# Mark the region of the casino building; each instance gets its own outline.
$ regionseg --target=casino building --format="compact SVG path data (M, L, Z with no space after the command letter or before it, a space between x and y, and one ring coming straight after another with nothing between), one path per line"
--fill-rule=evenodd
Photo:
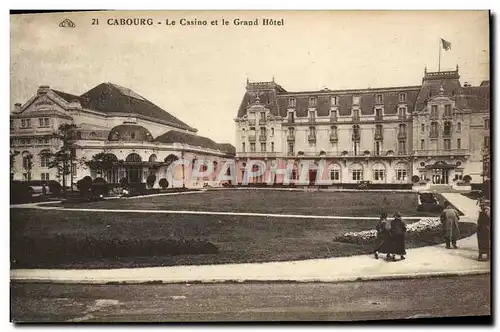
M266 169L273 169L278 162L293 163L292 179L298 180L301 162L308 161L308 181L312 182L317 177L321 160L326 164L320 176L331 184L367 181L374 183L410 183L418 177L420 182L426 182L435 186L451 186L468 175L473 182L483 182L483 150L488 146L490 134L490 81L483 81L479 87L460 82L458 65L454 71L424 72L421 85L362 89L306 91L290 92L275 82L247 82L246 91L236 116L236 153L237 171L240 178L251 159L266 163ZM264 174L255 182L266 182L270 174Z
M10 175L15 180L52 180L61 181L61 171L57 168L49 168L50 156L60 149L63 141L55 134L62 124L72 124L72 147L74 155L70 175L73 183L89 174L92 178L103 177L108 183L117 183L123 178L127 178L129 183L145 182L149 174L156 174L155 188L161 178L166 178L171 186L199 187L207 183L213 186L221 185L216 181L216 169L222 167L225 161L234 159L235 149L231 144L219 144L206 137L197 135L196 130L135 92L113 83L102 83L79 96L55 90L47 86L40 86L37 92L24 105L16 104L10 115L10 145L11 153L16 151ZM196 161L208 160L213 165L214 173L198 179L192 179L190 174L197 166L203 172L207 167ZM88 160L99 154L104 155L107 163L105 168L95 169L79 161ZM167 167L177 160L188 160L188 165L176 167L171 174L167 174Z

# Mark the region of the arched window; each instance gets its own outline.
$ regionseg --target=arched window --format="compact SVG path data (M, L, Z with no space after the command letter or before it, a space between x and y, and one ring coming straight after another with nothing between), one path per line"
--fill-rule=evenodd
M41 166L42 167L49 167L50 159L50 151L46 149L40 152Z
M451 126L452 128L451 122L447 121L445 123L444 121L443 135L451 135Z
M353 181L362 181L363 179L363 167L362 165L358 163L355 163L351 165L350 168L351 177Z
M386 170L385 166L381 163L375 163L372 168L373 175L372 178L374 182L385 182L386 178Z
M436 122L431 122L430 131L430 136L433 137L437 137L438 135L438 123Z
M33 161L33 156L28 151L24 151L22 154L23 168L26 170L31 170L33 166L32 159Z
M152 163L157 161L157 157L156 154L152 154L149 158L149 162L153 162Z
M133 153L129 154L126 158L126 162L141 162L142 160L142 158L136 153Z
M341 166L336 163L333 163L329 165L330 180L334 182L341 182Z
M402 182L406 182L408 178L408 165L404 163L399 163L395 166L396 180Z

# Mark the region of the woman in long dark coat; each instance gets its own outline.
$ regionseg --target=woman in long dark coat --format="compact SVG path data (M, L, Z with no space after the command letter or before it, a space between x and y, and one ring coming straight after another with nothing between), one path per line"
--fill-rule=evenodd
M391 238L392 246L393 260L395 260L395 255L400 255L402 261L405 259L404 255L406 255L405 244L406 226L402 219L401 213L397 212L394 217L394 218L391 222Z
M387 260L391 258L392 251L391 246L392 248L390 229L391 231L391 226L390 222L387 218L387 213L383 212L382 211L381 216L376 228L377 232L377 247L374 253L376 259L378 259L380 253L385 253Z
M487 202L482 201L480 205L481 211L480 211L477 223L477 234L479 255L478 258L479 261L488 260L490 255L490 212L486 203ZM485 259L483 259L483 255L487 255Z

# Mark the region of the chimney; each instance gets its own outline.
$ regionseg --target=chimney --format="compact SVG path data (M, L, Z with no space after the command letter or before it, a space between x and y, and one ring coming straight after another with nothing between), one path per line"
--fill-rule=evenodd
M15 103L14 106L14 112L20 112L21 108L22 104L21 106L21 103Z
M51 88L47 85L43 85L39 86L39 87L37 91L37 94L40 95L46 94L50 89Z

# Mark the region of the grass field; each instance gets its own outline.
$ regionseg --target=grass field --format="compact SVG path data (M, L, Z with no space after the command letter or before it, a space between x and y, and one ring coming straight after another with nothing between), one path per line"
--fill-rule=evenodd
M111 200L90 203L63 205L78 208L117 209L218 211L313 215L358 216L362 219L291 218L281 217L177 214L124 212L120 213L26 209L11 209L11 268L107 268L255 262L293 260L344 256L368 253L374 248L353 244L334 242L333 238L346 232L368 230L375 227L377 220L361 218L377 216L383 209L390 213L401 211L404 216L417 216L415 195L408 193L375 193L317 192L313 193L262 191L211 191L199 194ZM89 255L71 256L68 246L100 244L112 245L119 242L132 247L152 243L157 247L165 243L165 247L156 254L149 254L129 256L117 252L100 258ZM168 241L201 241L217 247L217 253L185 254L172 254L167 247ZM425 246L430 243L416 241L411 247ZM473 230L466 230L463 235L470 235ZM79 248L83 253L86 248Z
M221 191L209 191L201 193L171 196L159 196L131 199L122 199L85 203L69 203L62 205L68 207L106 209L170 210L218 211L233 212L247 212L277 214L292 214L330 216L353 216L358 217L371 216L379 216L381 211L386 211L391 215L399 210L404 216L432 216L436 214L425 212L417 212L417 197L415 193L367 192L305 192L262 190L223 190Z

